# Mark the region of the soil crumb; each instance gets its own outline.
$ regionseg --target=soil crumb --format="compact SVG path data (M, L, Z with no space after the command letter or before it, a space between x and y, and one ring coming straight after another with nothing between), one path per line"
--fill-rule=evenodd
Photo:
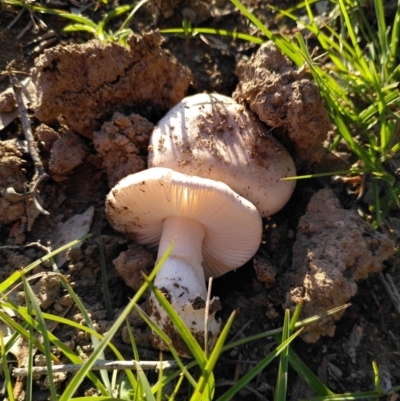
M152 253L151 253L142 246L136 243L129 246L127 251L122 252L117 258L112 261L119 275L123 278L127 285L134 289L137 292L144 282L143 275L142 273L149 274L153 268L155 263L155 259Z
M19 148L17 140L6 140L4 141L0 141L0 188L1 192L0 201L0 224L9 224L21 218L25 213L25 200L19 200L18 196L12 196L15 192L19 194L24 194L24 185L27 181L25 174L25 170L23 166L25 162L22 157L22 153Z
M57 141L60 137L60 136L56 131L44 124L41 124L36 128L35 132L35 136L38 140L42 148L48 152L52 150L51 149L55 141Z
M56 300L59 296L61 285L60 279L58 276L50 274L44 274L37 283L32 286L32 290L41 309L46 309L50 307ZM21 305L24 305L25 301L25 294L22 290L18 295Z
M267 42L260 47L250 60L242 60L237 64L236 72L239 82L233 96L236 101L248 104L251 110L257 114L260 119L272 128L282 127L282 130L274 130L274 134L285 144L290 143L294 145L297 165L310 164L320 161L324 153L323 143L331 126L328 113L324 106L317 87L311 79L311 75L303 68L297 68L292 63L272 42Z
M36 117L41 121L48 124L58 121L66 125L72 130L92 139L93 131L100 128L101 119L115 111L120 107L144 104L158 108L164 111L168 110L183 98L192 80L192 76L189 70L181 65L170 53L160 47L162 36L153 31L142 36L133 34L128 39L128 48L115 43L104 43L94 40L82 45L57 46L47 50L35 62L35 68L33 72L33 79L38 91L38 105L35 111Z
M112 187L122 178L130 174L136 173L145 169L150 135L153 130L154 125L146 119L136 114L125 116L120 113L115 113L111 122L104 123L100 131L94 133L93 143L96 149L103 158L103 166L107 173L109 187Z
M356 281L367 278L369 274L381 271L383 262L395 252L395 243L385 235L375 230L353 210L346 210L341 207L337 198L330 189L323 189L314 194L308 206L306 214L300 218L296 239L293 249L293 258L291 271L287 276L287 281L292 289L286 295L286 303L282 306L293 310L297 302L303 301L303 317L309 317L347 303L351 297L355 295L358 289ZM306 342L315 342L323 335L333 336L335 331L334 321L339 319L342 314L338 313L319 322L305 327L302 336Z
M80 165L89 152L89 148L84 143L80 137L72 132L69 132L62 135L60 139L56 140L52 147L51 152L49 166L51 172L58 177L69 173L76 167ZM53 175L52 179L56 179Z

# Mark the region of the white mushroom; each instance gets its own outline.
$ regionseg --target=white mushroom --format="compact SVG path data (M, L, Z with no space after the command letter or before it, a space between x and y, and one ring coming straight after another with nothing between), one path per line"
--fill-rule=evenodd
M261 218L255 206L237 194L224 183L198 177L185 175L166 168L152 168L123 178L111 191L106 198L106 209L109 221L116 230L129 234L142 244L159 244L158 259L163 255L172 241L176 241L173 251L155 278L155 286L161 289L201 345L204 340L205 303L207 295L205 279L211 276L216 277L242 265L254 255L260 243L262 230ZM176 332L164 310L152 294L150 301L152 319L175 341L175 347L179 343ZM219 304L218 298L214 298L211 303L208 330L210 341L214 341L220 329L220 322L214 316ZM177 350L183 355L187 354L184 346ZM156 345L163 349L160 339Z
M294 162L284 147L271 136L265 133L265 128L250 111L230 98L219 94L198 94L184 99L167 113L155 127L150 141L148 167L166 167L187 174L224 182L236 192L253 203L263 217L269 216L282 208L291 196L295 186L295 181L281 181L282 178L296 175Z

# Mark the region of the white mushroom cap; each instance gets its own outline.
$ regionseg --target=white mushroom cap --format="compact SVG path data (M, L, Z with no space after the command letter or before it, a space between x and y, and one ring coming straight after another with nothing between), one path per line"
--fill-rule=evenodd
M250 111L230 98L219 94L198 94L184 99L167 113L154 129L150 142L148 163L150 167L166 167L187 174L224 182L236 192L253 203L263 217L269 216L282 208L289 199L295 187L295 181L281 181L282 178L296 175L294 162L284 147L271 136L265 133L265 128Z
M141 244L158 244L162 233L164 220L169 217L180 216L192 219L202 224L205 228L205 233L202 245L203 263L206 277L211 276L216 277L242 265L254 255L260 243L262 230L262 223L260 215L254 205L234 192L224 183L198 177L185 175L166 168L152 168L126 177L111 190L106 199L106 210L111 225L117 230L133 236Z

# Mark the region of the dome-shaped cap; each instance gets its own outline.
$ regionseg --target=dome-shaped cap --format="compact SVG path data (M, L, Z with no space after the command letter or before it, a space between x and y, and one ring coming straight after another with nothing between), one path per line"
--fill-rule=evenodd
M208 179L182 174L166 168L152 168L126 177L111 190L106 199L106 209L109 221L116 230L133 236L140 244L157 244L160 239L163 228L163 221L168 217L179 216L193 219L202 224L206 231L203 242L203 264L206 276L219 276L242 265L254 255L260 245L262 230L262 220L255 206L232 190L224 183Z
M253 113L230 98L219 94L198 94L184 99L167 113L158 123L151 136L148 161L149 167L166 167L190 175L198 176L224 182L236 192L253 203L263 217L269 216L282 208L290 198L295 186L295 181L281 181L282 178L296 175L294 162L284 147L275 139L266 133L266 127L261 124Z

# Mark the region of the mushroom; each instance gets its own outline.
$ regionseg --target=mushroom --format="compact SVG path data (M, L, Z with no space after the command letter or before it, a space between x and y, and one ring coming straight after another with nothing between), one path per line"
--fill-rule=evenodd
M224 183L194 176L185 175L166 168L151 168L123 178L109 193L106 200L106 210L109 221L116 230L132 236L141 244L159 245L158 252L158 260L162 257L171 243L175 241L174 247L169 257L156 276L154 283L165 295L200 344L204 341L205 322L205 309L207 294L205 280L210 276L217 277L242 265L254 255L261 241L262 227L261 217L254 205L234 192ZM165 311L152 294L149 300L149 313L152 319L169 335L181 355L187 355L187 349L180 339ZM210 344L215 340L220 328L220 321L214 316L219 307L219 298L213 298L210 303L208 325ZM154 337L153 342L158 348L165 349L165 345Z
M289 199L295 187L295 180L284 181L280 179L296 175L294 162L284 147L275 139L266 133L266 128L250 111L230 98L219 94L198 94L184 99L167 113L159 122L153 131L150 141L148 167L166 167L187 174L224 182L236 192L253 203L264 218L281 209Z

